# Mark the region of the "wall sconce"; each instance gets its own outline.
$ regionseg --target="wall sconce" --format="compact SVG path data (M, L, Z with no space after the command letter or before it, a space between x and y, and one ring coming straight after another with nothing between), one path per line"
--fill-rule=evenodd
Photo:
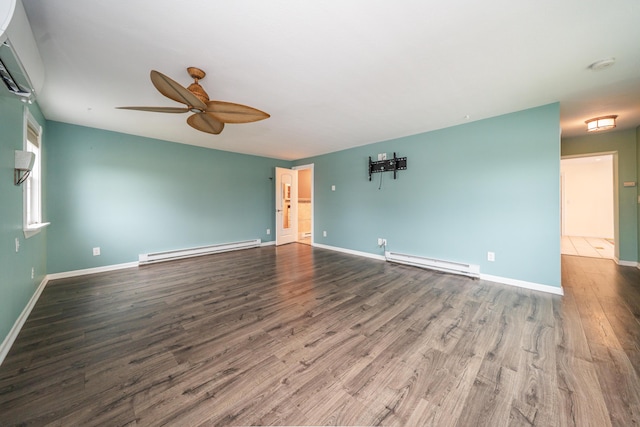
M587 124L587 131L590 132L595 131L599 131L611 129L616 127L616 121L617 115L609 115L611 116L606 116L590 119L584 122Z
M33 167L35 160L35 155L33 152L16 150L15 155L14 184L19 185L23 183L28 177Z

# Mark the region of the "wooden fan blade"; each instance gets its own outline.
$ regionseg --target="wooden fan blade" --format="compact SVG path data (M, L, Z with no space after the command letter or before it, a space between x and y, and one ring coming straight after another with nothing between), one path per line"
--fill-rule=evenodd
M122 109L153 112L170 113L184 113L190 111L188 107L146 107L128 106L126 107L115 107L118 109Z
M207 104L206 112L213 116L220 121L224 123L247 123L262 120L270 117L270 115L260 110L244 105L220 101L209 101Z
M187 123L192 127L200 131L213 134L217 134L221 133L224 127L224 123L220 122L210 115L206 113L197 113L192 115L187 119Z
M167 76L157 71L153 70L150 73L151 80L156 89L165 96L173 100L187 105L187 106L196 108L204 111L206 109L206 105L187 89Z

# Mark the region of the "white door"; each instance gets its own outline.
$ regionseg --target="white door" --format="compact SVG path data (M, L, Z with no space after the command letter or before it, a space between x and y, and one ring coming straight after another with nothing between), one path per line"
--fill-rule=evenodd
M294 170L276 167L276 186L275 190L276 206L276 245L280 245L297 241L297 191L298 171Z

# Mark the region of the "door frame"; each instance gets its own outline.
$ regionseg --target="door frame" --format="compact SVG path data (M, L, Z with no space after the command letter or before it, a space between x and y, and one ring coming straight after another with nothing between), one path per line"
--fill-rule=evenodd
M312 246L315 242L314 221L315 213L314 215L315 198L314 189L315 191L314 178L314 163L302 165L292 167L292 169L297 170L310 170L311 201L310 205L311 215L311 242Z
M604 152L600 152L586 153L573 155L561 156L561 160L580 158L604 156L611 155L613 162L613 194L614 212L613 216L614 224L614 261L619 264L620 255L619 251L620 229L619 218L620 220L619 197L618 156L618 151L608 151ZM561 198L560 202L561 206L561 221L565 220L562 212L565 208L564 191L564 182L561 182ZM564 231L564 224L561 222L561 236Z

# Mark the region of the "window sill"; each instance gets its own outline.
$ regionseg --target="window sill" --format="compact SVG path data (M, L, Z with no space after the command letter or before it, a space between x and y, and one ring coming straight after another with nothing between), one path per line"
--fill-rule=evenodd
M51 222L45 222L47 223L42 223L31 225L30 226L23 229L25 237L25 238L29 238L37 234L44 228L51 224L49 223Z

